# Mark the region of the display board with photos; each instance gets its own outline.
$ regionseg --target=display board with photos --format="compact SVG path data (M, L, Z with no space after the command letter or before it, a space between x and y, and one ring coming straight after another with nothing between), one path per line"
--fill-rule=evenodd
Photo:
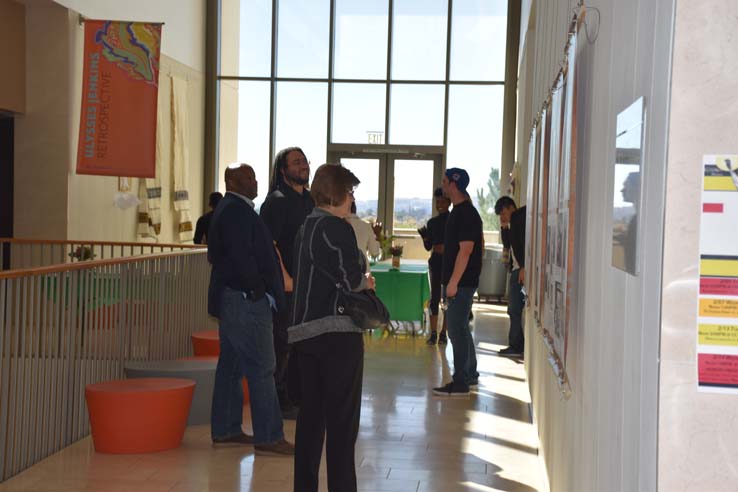
M569 379L565 369L569 335L573 324L573 301L575 297L574 264L576 201L576 79L577 19L574 19L566 48L566 63L558 76L531 134L529 145L528 174L531 178L528 188L528 256L530 260L526 281L529 297L529 305L549 352L549 359L563 393L568 396L570 392Z

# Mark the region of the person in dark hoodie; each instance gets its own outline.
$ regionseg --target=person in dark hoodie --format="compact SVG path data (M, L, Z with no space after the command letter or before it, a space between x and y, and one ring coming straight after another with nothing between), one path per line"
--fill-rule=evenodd
M499 355L510 357L522 357L524 352L524 335L522 323L522 315L526 300L523 287L525 278L525 249L526 207L517 208L513 199L507 196L503 196L495 203L495 213L500 217L501 234L504 248L510 250L510 267L511 271L508 294L508 312L510 319L509 346L499 351Z
M254 209L253 199L257 196L258 186L253 169L246 164L233 164L226 169L225 178L227 192L213 214L208 237L208 259L212 266L208 297L208 312L219 320L220 354L216 370L211 419L211 436L214 445L254 445L257 455L294 455L294 446L284 439L283 424L273 376L275 365L272 336L272 310L286 310L281 272L270 233ZM241 379L245 376L249 383L251 412L254 436L246 435L241 429L243 398Z
M317 492L319 470L324 440L326 445L328 489L345 492L357 491L354 450L359 429L364 351L362 331L345 312L341 290L357 291L374 287L374 279L365 272L365 262L351 226L345 219L350 214L354 187L360 183L354 174L339 164L324 164L317 169L310 191L316 206L304 223L295 241L295 270L292 322L288 332L299 362L302 399L297 420L294 477L294 492Z

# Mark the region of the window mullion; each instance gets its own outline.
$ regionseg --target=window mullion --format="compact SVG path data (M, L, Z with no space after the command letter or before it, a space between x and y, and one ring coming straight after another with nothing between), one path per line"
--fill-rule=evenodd
M278 27L278 16L279 0L272 0L272 30L270 86L270 111L269 134L269 175L271 178L272 172L272 168L275 151L276 133L276 123L277 85L276 81L277 71Z
M392 48L394 13L394 0L388 0L388 32L387 55L386 84L385 117L385 144L390 144L389 134L390 130L390 102L391 84Z
M446 59L445 81L444 108L444 119L443 142L443 153L441 165L443 170L446 168L446 161L448 138L449 103L450 87L450 66L451 46L452 24L453 0L448 0L447 21Z
M333 101L333 88L334 66L335 34L335 0L330 0L329 39L328 79L327 96L327 119L326 142L326 158L328 161L328 150L332 141L332 129L333 113L332 109Z

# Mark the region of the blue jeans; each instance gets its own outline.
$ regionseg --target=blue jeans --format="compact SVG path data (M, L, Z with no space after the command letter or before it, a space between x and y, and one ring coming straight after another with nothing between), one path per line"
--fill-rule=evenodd
M274 380L275 362L271 307L266 297L256 301L249 300L240 292L225 287L221 300L219 331L220 343L220 355L216 370L211 417L211 434L213 439L229 437L242 433L243 396L241 380L244 375L248 381L255 444L268 444L283 440L283 423Z
M458 287L456 297L446 299L448 306L446 311L447 329L449 337L452 343L454 360L454 371L453 380L455 384L468 388L469 384L473 383L478 380L477 364L474 341L469 326L469 316L471 311L475 287Z
M519 281L519 274L520 270L516 269L511 272L508 295L509 299L507 311L510 317L509 346L516 350L523 352L524 348L524 336L522 322L522 315L525 304L525 296L522 291L522 286Z

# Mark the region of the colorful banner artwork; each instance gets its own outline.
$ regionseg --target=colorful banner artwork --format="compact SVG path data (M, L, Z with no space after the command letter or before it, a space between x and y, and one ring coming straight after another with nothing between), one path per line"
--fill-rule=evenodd
M708 155L703 158L703 175L702 210L700 234L700 282L698 308L698 351L698 382L700 391L738 393L738 226L738 155Z
M77 166L77 174L141 177L153 178L155 174L155 161L159 64L161 37L161 24L129 22L86 20L85 27L84 68Z

